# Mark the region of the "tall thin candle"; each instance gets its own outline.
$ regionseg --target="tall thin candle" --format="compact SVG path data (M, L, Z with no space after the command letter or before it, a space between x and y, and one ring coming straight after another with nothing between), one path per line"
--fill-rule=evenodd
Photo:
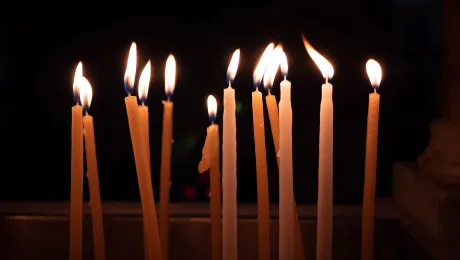
M365 171L363 204L362 221L362 235L361 260L370 260L374 259L374 252L373 248L374 244L374 228L375 194L376 179L377 159L378 133L379 113L380 96L377 92L377 88L379 87L382 77L382 71L378 62L370 58L365 66L374 91L369 96L368 119L367 127L366 146Z
M271 43L266 47L253 74L253 80L255 89L252 93L253 128L254 132L255 153L256 161L257 187L258 215L258 252L259 260L269 260L270 256L270 228L268 180L266 155L264 119L262 93L258 90L265 70L268 64L271 52L272 52L275 44Z
M92 99L92 89L90 83L85 77L81 77L79 82L80 88L80 97L85 116L83 117L84 133L87 167L87 174L89 189L89 194L91 209L94 250L94 260L105 260L105 244L104 239L103 218L99 184L95 139L93 118L89 113L89 109Z
M222 236L223 253L222 260L238 260L237 245L237 172L237 159L236 127L235 104L235 90L230 86L236 75L240 56L240 51L238 48L233 54L227 72L228 87L224 91L223 133L223 138L222 151L223 155L222 162L222 181L223 211L222 223L223 227Z
M318 198L317 229L317 241L316 260L330 260L332 256L333 218L333 111L332 86L328 81L334 75L334 70L331 64L320 54L313 48L303 35L302 36L305 48L310 56L319 68L325 79L326 83L322 85L322 95L320 111L319 155L318 176Z
M169 229L168 230L169 220L169 200L171 168L171 161L173 125L173 103L171 99L174 91L176 78L176 63L173 55L170 54L166 62L165 75L165 93L167 97L167 100L163 101L163 121L161 154L160 183L160 217L159 221L160 227L159 226L161 245L162 247L163 259L167 260L169 251L168 235Z
M146 239L148 246L148 258L152 260L157 259L162 259L162 256L160 243L157 218L149 166L145 152L145 141L142 136L141 123L140 125L138 102L136 96L131 95L134 86L134 82L136 71L136 44L133 43L130 50L125 76L124 78L125 86L128 95L125 99L125 103L127 112L129 126L133 148L133 149L140 192L144 224L144 230L148 230L144 234L144 239Z
M78 82L82 76L82 63L80 62L76 69L73 85L73 93L76 104L72 108L71 145L71 184L70 207L70 260L82 260L82 226L83 204L83 117L83 110L79 103L79 89Z
M217 100L211 95L207 98L208 113L211 124L207 129L207 135L205 140L205 144L203 148L203 156L198 168L201 173L208 169L210 170L210 201L211 207L210 211L211 219L211 260L218 260L222 258L222 239L221 216L220 183L220 164L219 141L219 132L218 125L215 123L217 111Z

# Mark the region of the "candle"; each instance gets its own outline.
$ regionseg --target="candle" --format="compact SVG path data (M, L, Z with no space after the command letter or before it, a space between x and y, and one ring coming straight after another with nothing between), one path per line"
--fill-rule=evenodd
M223 133L223 138L222 151L223 155L222 162L222 178L223 214L222 221L223 229L222 233L223 253L223 260L238 260L237 247L237 181L236 132L235 99L235 90L230 86L236 75L240 56L240 50L238 49L233 53L227 72L228 87L224 91Z
M169 205L170 180L171 170L171 165L172 135L173 102L171 100L175 86L176 68L176 63L173 55L170 54L166 62L165 75L165 93L167 97L167 101L163 101L164 112L163 110L163 125L162 134L161 161L160 184L160 217L159 221L160 225L159 229L160 233L160 238L162 249L163 259L167 260L169 248L168 245Z
M304 45L308 53L320 70L327 82L322 85L322 95L320 111L319 155L318 174L318 194L317 233L317 242L316 259L321 260L330 260L332 256L333 214L333 111L332 86L328 81L334 75L334 70L332 66L322 55L318 53L302 35Z
M92 89L90 84L86 78L82 77L79 79L80 98L85 115L83 118L85 148L86 150L87 172L91 210L93 234L94 252L94 260L105 260L105 248L103 224L103 218L99 184L97 161L94 130L93 117L88 113L92 98Z
M82 63L80 62L77 66L75 73L73 85L73 93L76 104L72 108L72 118L71 141L71 184L70 207L70 260L82 260L82 225L83 203L83 120L82 122L83 113L82 108L79 104L79 92L80 92L78 83L82 75Z
M128 59L127 66L124 78L125 88L128 94L125 100L129 126L133 149L139 186L143 213L144 229L148 231L144 233L144 238L147 242L148 246L148 255L149 259L162 259L158 228L157 218L149 166L146 154L145 153L145 141L142 137L142 133L139 112L137 97L130 95L133 90L136 70L136 63L137 59L136 54L136 45L134 42L131 46Z
M280 169L279 137L280 125L278 111L278 107L275 96L271 94L271 90L278 68L280 64L283 75L287 75L288 68L286 55L282 50L281 45L272 52L272 59L265 72L263 79L264 86L268 91L266 98L267 109L269 114L270 123L277 161L279 171ZM294 194L294 190L292 188L293 198L293 210L295 242L294 246L295 250L295 260L305 260L302 237ZM283 86L290 82L285 79L280 85ZM280 248L283 242L280 235ZM281 188L280 193L281 195Z
M264 119L262 95L258 88L259 88L263 75L269 61L271 52L272 52L275 44L271 43L266 47L253 74L253 79L255 90L252 94L253 127L254 133L255 152L256 162L257 186L258 214L258 250L259 260L268 260L270 257L270 235L269 228L270 228L268 180L266 156L265 138Z
M378 62L370 58L366 64L366 69L374 91L369 96L368 119L367 127L366 144L365 170L364 189L362 220L362 235L361 260L370 260L374 259L373 247L374 235L374 216L375 194L377 159L378 132L379 112L380 96L376 91L380 84L382 77L382 71Z
M149 60L143 70L139 79L138 86L138 91L139 99L142 103L138 107L139 120L138 120L141 133L144 143L145 155L147 159L148 169L149 174L148 175L149 180L151 183L151 173L150 156L149 120L149 115L148 106L145 105L148 95L148 89L150 81L151 67L150 60ZM147 240L144 240L144 249L145 259L148 259L148 247ZM148 233L148 229L144 225L144 233Z
M219 140L218 125L215 123L217 111L217 101L211 94L207 100L208 113L211 123L211 124L207 129L207 135L205 140L205 144L203 148L203 156L200 162L198 169L201 174L203 171L210 169L210 201L211 207L210 211L211 215L211 260L218 260L222 257L221 222L221 212L220 189L220 169Z

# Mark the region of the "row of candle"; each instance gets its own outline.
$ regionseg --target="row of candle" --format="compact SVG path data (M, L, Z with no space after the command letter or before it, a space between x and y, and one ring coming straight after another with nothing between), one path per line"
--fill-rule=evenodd
M255 90L252 94L252 101L256 164L258 204L258 245L259 259L270 259L268 182L262 93L258 89L262 85L269 90L265 98L279 170L279 259L304 259L303 246L293 189L291 84L287 79L288 65L286 56L281 46L270 43L264 51L254 72L253 79ZM163 102L164 107L161 162L159 227L157 218L151 178L148 114L148 108L145 104L150 80L151 66L149 61L140 75L138 86L139 101L132 93L136 76L137 54L136 46L134 42L130 48L124 80L127 95L125 101L139 184L144 224L144 245L146 259L168 259L168 213L170 181L173 103L171 99L175 85L176 66L174 57L170 55L166 61L165 88L167 100ZM200 172L210 169L211 211L211 259L237 260L236 137L235 91L231 86L238 68L240 53L239 49L233 53L227 73L228 86L224 91L222 162L222 225L221 219L219 130L216 123L217 101L213 96L208 96L208 113L211 121L203 149L203 156L198 168ZM97 260L105 259L104 238L102 224L102 215L97 168L93 120L88 112L92 97L91 85L83 75L82 63L78 64L73 85L76 104L72 109L72 160L70 258L81 260L81 236L83 173L83 135L85 142L88 180L92 213L95 254ZM333 76L334 68L322 55L318 53L302 35L305 48L322 73L327 82L323 84L320 117L318 188L317 260L332 259L332 186L333 116L332 85L327 81ZM375 93L370 93L366 150L365 181L363 209L362 259L372 259L373 249L373 229L376 161L379 97L375 90L379 86L382 75L380 65L375 61L370 59L366 66ZM284 78L280 85L281 93L279 108L275 97L270 92L279 67Z

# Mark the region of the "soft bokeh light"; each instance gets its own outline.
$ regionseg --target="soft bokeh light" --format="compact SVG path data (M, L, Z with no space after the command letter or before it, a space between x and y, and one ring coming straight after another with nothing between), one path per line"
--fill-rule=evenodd
M143 103L146 102L148 94L149 87L151 75L151 64L150 60L149 60L143 70L140 77L138 85L138 92L139 98Z
M283 51L282 47L279 44L272 52L270 55L269 62L265 71L263 78L263 84L265 88L272 88L280 63L281 54Z
M165 74L165 93L168 97L169 99L173 94L174 90L176 81L176 62L174 56L170 54L167 59L166 63Z
M379 87L382 79L382 71L381 67L379 63L373 59L369 59L366 64L366 70L370 81L372 86L375 88Z
M207 101L208 115L210 119L210 121L214 123L216 119L217 109L217 102L214 96L213 95L209 95L207 99Z
M270 60L270 56L274 48L274 43L270 43L266 48L263 53L254 72L253 77L253 82L255 86L256 87L260 86L261 81L268 64Z
M91 104L93 94L92 89L92 88L89 82L85 77L81 76L79 80L78 81L78 87L80 90L80 98L84 111L88 111Z
M78 82L83 75L83 73L82 62L79 62L76 68L74 76L73 85L73 91L74 101L77 102L79 101L80 96Z
M281 72L284 78L286 78L288 73L288 64L287 57L285 53L286 52L282 52L280 55L280 62Z
M305 47L308 53L320 70L324 78L327 80L332 78L334 74L334 69L331 63L319 53L314 49L304 36L302 33L302 39Z
M236 75L239 63L240 57L240 49L236 49L233 54L230 62L228 67L227 74L227 80L230 85L233 80L234 80Z
M129 94L132 93L134 86L136 73L137 59L137 49L136 44L137 43L133 42L130 48L127 64L125 73L124 78L125 91Z

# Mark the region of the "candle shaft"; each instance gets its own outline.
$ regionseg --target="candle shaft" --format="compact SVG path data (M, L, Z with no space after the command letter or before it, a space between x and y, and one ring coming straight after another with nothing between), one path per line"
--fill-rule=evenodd
M139 111L136 96L127 96L125 99L131 137L132 142L139 185L143 215L144 225L144 230L146 229L149 231L143 236L147 241L149 247L148 254L150 260L162 259L156 211L150 173L147 160L147 156L145 156L145 148L139 121Z
M279 184L279 259L295 259L295 248L294 215L293 175L292 154L292 112L290 96L291 98L291 85L289 81L285 80L281 83L281 96L279 114L279 118L280 122L279 127L280 135L280 161Z
M86 150L87 173L91 206L92 223L94 247L94 260L105 260L105 248L103 224L103 218L99 184L97 161L94 130L93 117L87 114L83 117L84 133L85 146Z
M254 133L255 151L256 163L257 185L258 209L258 248L259 260L269 260L270 256L269 208L268 180L266 155L265 138L264 121L263 108L262 95L260 91L256 90L252 94L253 124Z
M317 251L316 260L331 260L332 256L333 212L333 112L332 89L332 85L328 83L322 85L322 96L320 112L319 154L318 185L318 198L317 229Z
M280 169L280 159L278 151L279 151L279 127L280 129L278 110L278 106L276 102L276 97L270 94L266 96L266 101L269 118L276 155L278 166L279 171ZM297 209L295 200L294 196L294 221L295 243L295 260L305 260L304 250L301 231L299 222Z
M222 151L223 149L222 170L223 206L223 215L222 219L223 227L222 239L223 247L223 260L238 260L237 247L237 175L237 159L236 151L237 147L236 140L236 127L235 104L235 90L229 86L228 88L224 89L224 101L223 124L223 140Z
M139 119L138 121L142 137L143 143L145 150L144 154L145 154L147 161L149 172L148 177L151 181L151 173L150 158L149 125L149 116L148 107L143 104L138 107L139 109L138 113ZM148 244L146 239L144 239L144 259L149 259L148 256ZM144 224L144 233L145 235L148 231L148 230Z
M210 165L210 190L211 194L210 198L211 210L211 250L212 260L218 260L222 258L222 242L221 213L220 178L220 162L219 145L219 141L218 124L213 124L207 128L208 136L210 136L210 141L208 149L210 149L210 153L211 158Z
M160 217L159 221L160 225L159 229L160 233L160 239L162 247L163 259L167 260L169 248L168 243L168 238L169 212L169 201L171 166L172 137L172 130L173 124L172 120L173 112L173 102L169 101L163 101L164 110L163 119L161 161L160 186Z
M367 127L366 146L365 171L363 206L362 221L362 250L361 252L362 260L372 260L374 257L373 249L374 239L374 223L375 193L376 179L377 157L378 133L379 111L380 95L376 93L369 94L368 121Z
M71 184L70 207L70 260L82 260L82 225L83 203L83 118L82 120L83 114L82 108L79 104L72 107L72 119L71 142Z

